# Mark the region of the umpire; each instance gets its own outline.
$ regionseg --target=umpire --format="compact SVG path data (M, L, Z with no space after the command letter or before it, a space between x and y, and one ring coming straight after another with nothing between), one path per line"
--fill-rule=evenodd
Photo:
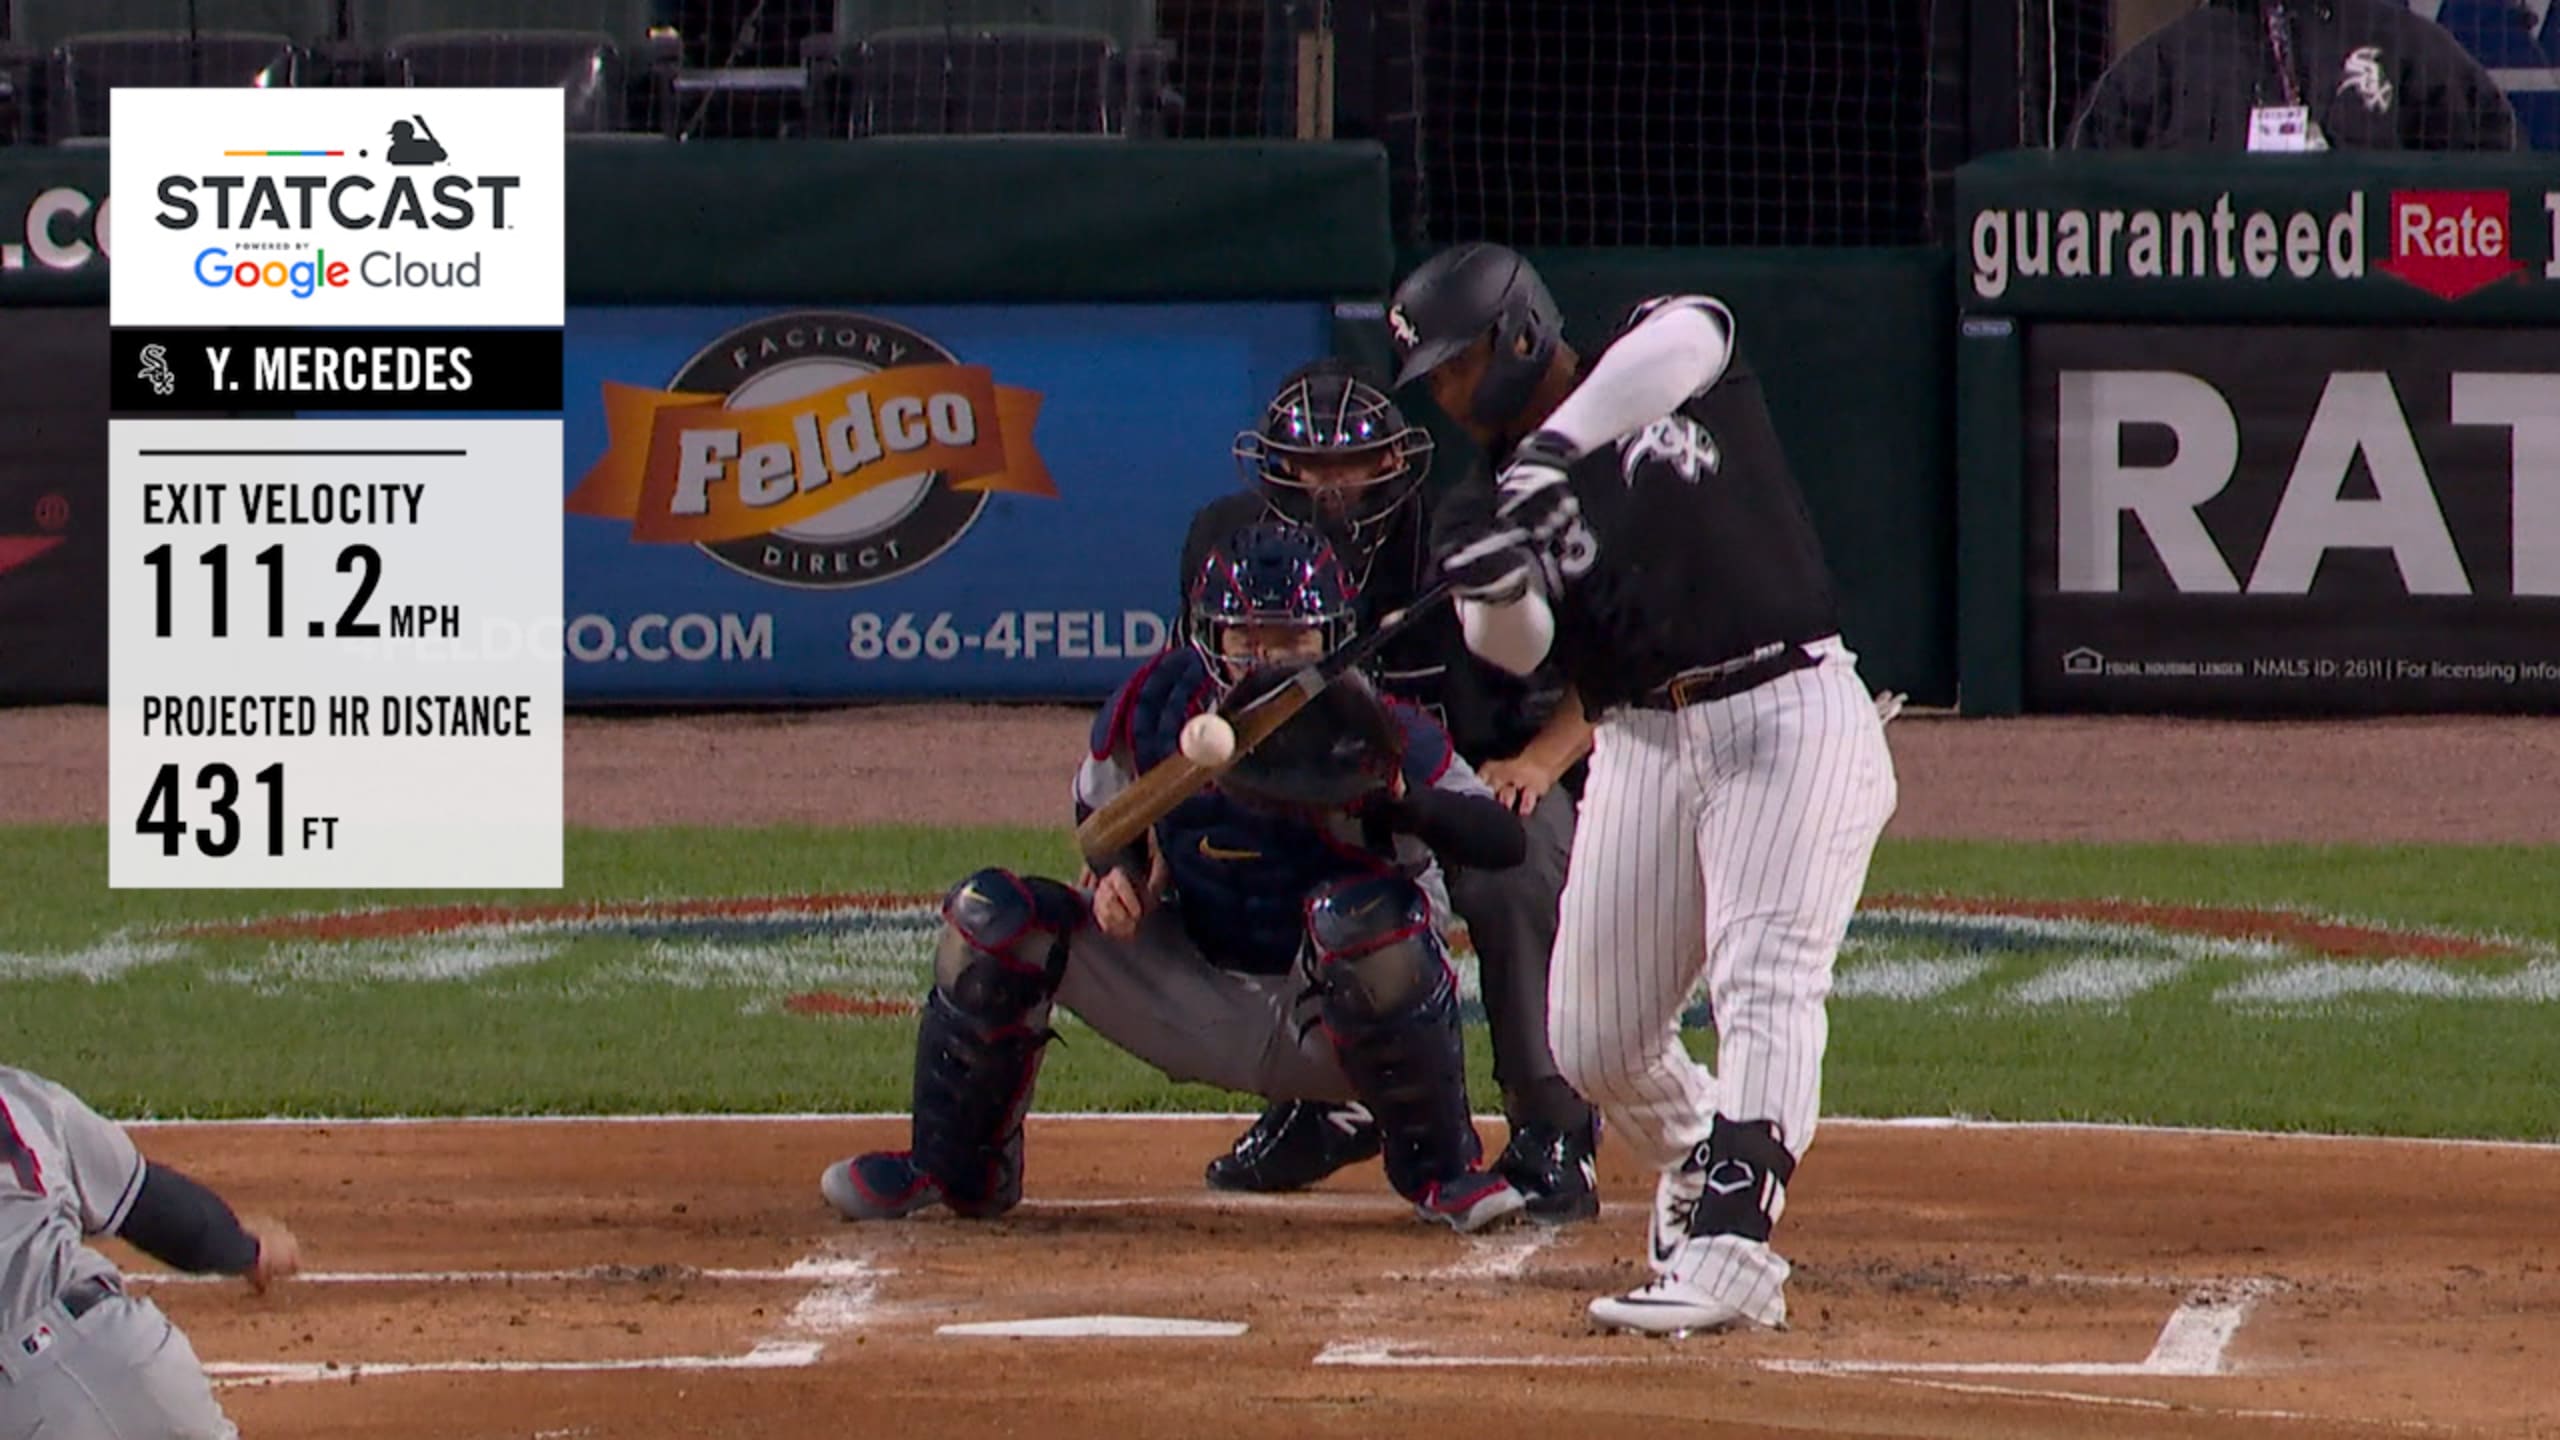
M1453 611L1441 610L1389 644L1369 669L1381 689L1426 709L1450 732L1459 753L1525 821L1529 852L1523 865L1505 871L1449 871L1450 899L1479 956L1499 1086L1512 1139L1495 1167L1528 1197L1527 1213L1550 1224L1587 1219L1599 1212L1593 1164L1598 1128L1593 1110L1559 1074L1547 1040L1547 976L1591 725L1553 666L1520 679L1479 660L1468 650ZM1239 434L1234 451L1252 489L1213 501L1195 516L1183 549L1181 576L1192 577L1217 541L1271 514L1322 530L1353 573L1363 625L1404 606L1422 590L1432 569L1425 495L1433 441L1408 421L1384 390L1338 359L1307 365L1284 380L1255 427ZM1229 1190L1293 1191L1378 1152L1377 1128L1355 1107L1286 1101L1272 1106L1206 1171L1209 1185ZM1480 477L1437 501L1437 511L1491 514L1491 485Z

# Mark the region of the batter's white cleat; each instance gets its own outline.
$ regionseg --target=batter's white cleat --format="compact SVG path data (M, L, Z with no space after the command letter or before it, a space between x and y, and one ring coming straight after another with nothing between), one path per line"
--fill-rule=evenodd
M1675 1337L1732 1329L1754 1323L1739 1309L1690 1283L1662 1275L1646 1285L1623 1295L1595 1299L1587 1307L1593 1321L1615 1329Z

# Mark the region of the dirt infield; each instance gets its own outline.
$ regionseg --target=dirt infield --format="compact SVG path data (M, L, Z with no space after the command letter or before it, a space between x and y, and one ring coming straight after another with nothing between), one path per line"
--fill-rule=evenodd
M1592 1332L1582 1301L1631 1279L1648 1187L1615 1156L1599 1223L1462 1238L1416 1223L1366 1165L1305 1196L1220 1198L1196 1179L1232 1121L1035 1120L1030 1201L1004 1222L838 1223L815 1194L815 1173L838 1153L897 1140L896 1121L830 1121L182 1127L141 1131L148 1153L199 1173L237 1176L240 1201L295 1217L317 1275L261 1302L233 1286L152 1286L222 1376L224 1401L250 1436L533 1437L1035 1434L1043 1437L1395 1435L1461 1425L1489 1437L1659 1433L1660 1422L1713 1423L1719 1436L2560 1436L2560 1397L2546 1381L2560 1320L2548 1301L2560 1243L2547 1218L2560 1149L1868 1125L1829 1128L1801 1171L1791 1223L1793 1328L1784 1333L1652 1341ZM1240 1334L1171 1338L992 1338L938 1334L940 1326L1108 1315L1242 1326Z
M1902 796L1889 836L2101 841L2560 842L2560 724L2538 719L2407 718L2340 722L2177 722L2092 718L1973 720L1909 713L1889 727ZM614 827L662 825L1061 824L1072 759L1085 741L1088 714L1068 708L937 705L641 717L573 717L568 728L566 800L570 823ZM100 821L105 818L107 734L103 708L0 709L0 823Z
M1581 1317L1588 1296L1632 1282L1650 1182L1604 1145L1605 1215L1596 1225L1464 1239L1418 1225L1367 1166L1311 1195L1247 1201L1205 1193L1198 1166L1233 1134L1235 1121L1034 1121L1031 1202L1003 1223L840 1224L814 1193L817 1170L843 1152L898 1142L896 1121L194 1126L143 1131L147 1150L297 1223L320 1274L262 1303L231 1286L153 1285L222 1377L225 1402L253 1437L836 1437L844 1434L1279 1437L1465 1432L1542 1439L1712 1426L1725 1436L2560 1436L2546 1355L2560 1344L2560 1235L2548 1221L2560 1150L2136 1133L1834 1125L1809 1154L1789 1207L1792 1330L1665 1343L1594 1334ZM2031 839L2549 842L2559 837L2560 727L2525 720L2241 725L1904 717L1890 729L1903 789L1893 835ZM921 708L573 720L568 743L570 820L588 825L1056 821L1084 717L1065 709ZM0 822L104 819L104 712L0 710ZM946 1336L940 1326L1079 1316L1213 1322L1241 1332L1158 1338Z

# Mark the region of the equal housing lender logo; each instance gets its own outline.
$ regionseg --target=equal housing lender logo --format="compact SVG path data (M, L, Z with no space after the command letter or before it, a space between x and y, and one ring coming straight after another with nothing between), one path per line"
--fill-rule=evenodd
M0 956L0 980L122 977L162 966L188 967L211 983L279 994L362 984L465 985L598 995L641 988L693 990L752 1014L873 1017L911 1015L926 990L938 911L937 897L840 894L562 904L466 904L291 913L247 920L129 930L80 949ZM1872 897L1853 922L1835 982L1840 1000L1970 1011L2125 1006L2161 990L2204 985L2221 1005L2278 1010L2394 997L2526 1003L2560 1002L2560 947L2496 936L2408 929L2292 911L2162 905L2119 901L2030 901L1892 895ZM1471 1017L1482 1019L1472 965L1463 966ZM1692 1029L1709 1023L1702 1003L1683 1018Z
M2254 208L2227 191L2187 208L2129 205L1985 207L1974 212L1969 225L1970 294L1982 300L2000 300L2017 284L2044 291L2063 281L2103 283L2113 289L2157 280L2256 283L2361 281L2378 273L2451 302L2527 273L2560 281L2560 250L2550 239L2560 228L2560 189L2542 192L2531 244L2518 241L2517 195L2534 196L2502 189L2395 189L2350 192L2339 203L2291 209Z

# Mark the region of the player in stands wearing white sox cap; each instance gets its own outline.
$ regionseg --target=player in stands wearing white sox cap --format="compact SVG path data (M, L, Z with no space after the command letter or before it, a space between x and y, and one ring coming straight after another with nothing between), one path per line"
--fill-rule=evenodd
M1770 1244L1789 1180L1815 1134L1832 967L1898 790L1880 716L1841 638L1831 575L1724 304L1701 295L1662 296L1637 305L1605 351L1587 360L1565 344L1558 308L1530 264L1502 246L1468 243L1435 255L1400 285L1388 316L1406 384L1421 382L1499 467L1491 514L1437 516L1434 555L1456 587L1466 640L1478 654L1519 674L1554 656L1598 725L1550 975L1550 1039L1561 1072L1660 1175L1648 1248L1651 1282L1589 1306L1601 1324L1662 1334L1784 1323L1787 1263ZM1718 1036L1712 1071L1680 1043L1679 1018L1703 972Z

